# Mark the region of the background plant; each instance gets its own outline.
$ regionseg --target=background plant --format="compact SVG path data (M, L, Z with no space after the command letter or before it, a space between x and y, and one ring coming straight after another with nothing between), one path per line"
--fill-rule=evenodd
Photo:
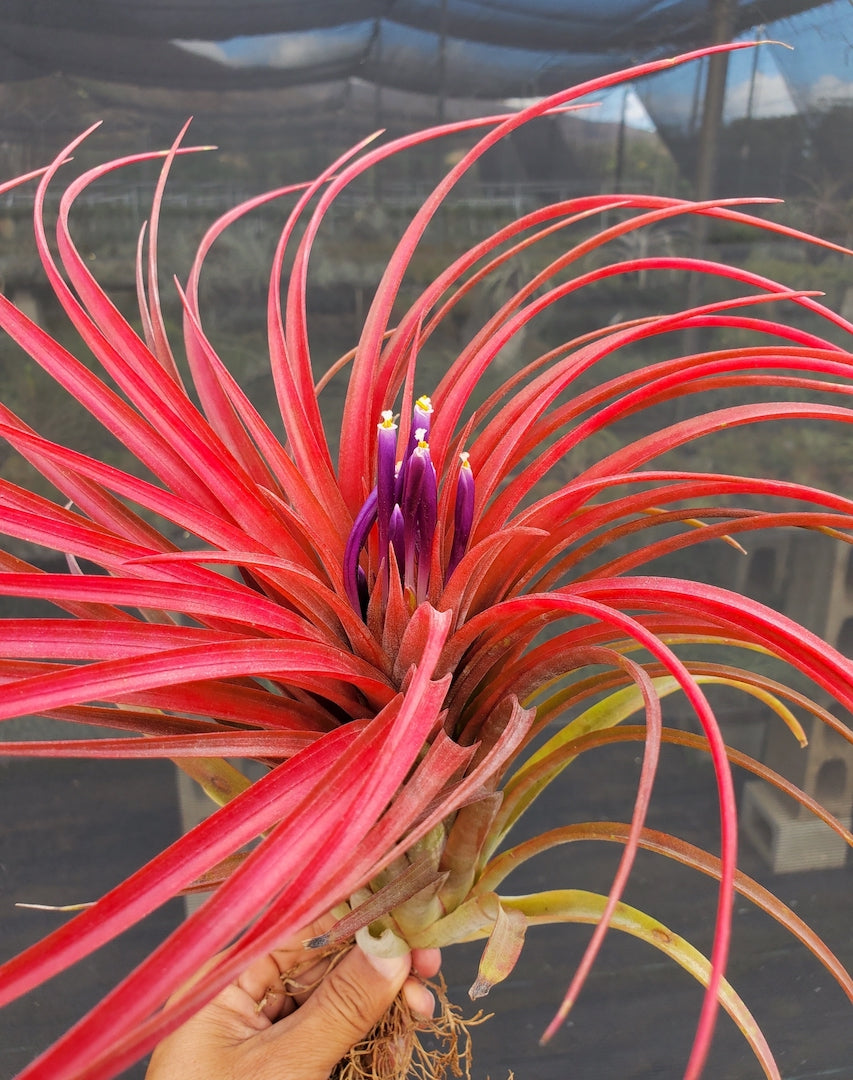
M789 619L717 587L650 573L647 564L701 542L738 544L739 534L780 525L816 529L847 541L853 503L840 495L791 481L667 467L668 454L712 434L773 420L849 424L850 354L839 343L853 328L814 297L761 275L681 253L626 255L638 230L667 228L693 215L829 246L745 211L737 200L702 203L645 195L589 196L538 208L473 245L409 298L404 282L425 231L448 193L488 148L522 125L587 93L671 64L663 60L576 87L517 114L439 127L384 144L361 143L311 182L262 195L221 218L207 232L180 292L184 357L173 355L159 300L158 215L166 178L180 147L103 164L72 181L59 203L54 252L45 228L44 197L75 143L38 176L34 235L50 286L102 373L96 374L3 297L0 318L5 331L141 463L138 474L47 440L4 405L0 434L60 492L56 502L4 480L0 489L5 534L67 554L69 573L45 573L11 555L0 555L3 595L51 600L65 618L3 620L0 719L32 713L114 729L123 737L3 744L5 755L169 757L199 781L222 808L100 900L0 969L0 1000L9 1001L83 957L180 891L208 889L208 900L98 1007L19 1076L106 1079L134 1061L260 952L338 904L340 925L318 945L352 938L379 950L487 939L472 997L511 974L529 925L559 921L595 924L590 944L547 1036L551 1037L575 1000L608 926L635 935L671 956L708 987L685 1076L700 1074L720 1002L739 1024L768 1077L780 1074L747 1008L723 979L735 892L739 891L790 928L853 997L853 981L829 949L779 900L737 872L732 762L776 784L853 842L847 829L780 777L724 745L703 687L721 684L759 698L802 739L797 713L814 715L850 739L850 730L821 704L827 694L849 710L853 699L853 663ZM318 379L311 365L306 296L309 255L324 218L347 185L383 160L428 140L486 129L418 210L388 259L354 350ZM273 256L266 341L284 436L280 440L222 363L203 329L198 285L208 250L237 219L284 195L296 199ZM78 194L104 174L159 157L163 164L137 272L141 333L137 333L97 283L70 236L69 215ZM727 289L699 307L620 320L582 333L508 371L499 360L554 305L579 303L596 282L675 272L704 274ZM631 821L564 825L510 848L510 830L535 797L587 751L622 739L643 742L641 777ZM620 900L638 847L653 849L720 880L714 947L708 961L675 933ZM721 800L721 859L644 825L661 746L666 742L705 749L713 762ZM532 856L580 839L618 841L625 850L608 896L563 886L523 897L503 891L510 871ZM433 337L482 282L501 281L501 300L434 385L423 387L420 374ZM317 402L326 385L345 378L336 462ZM680 690L694 709L702 735L664 728L661 701ZM684 354L685 331L737 331L740 341ZM177 1002L163 1001L213 953L228 946L222 961ZM764 672L766 654L809 681L807 694ZM759 399L702 411L707 392L761 392ZM246 756L270 769L253 785L228 760ZM650 415L646 433L612 441L626 420ZM781 306L810 313L823 334L778 315ZM646 344L667 352L638 366L629 357ZM505 269L513 259L526 269L516 283Z

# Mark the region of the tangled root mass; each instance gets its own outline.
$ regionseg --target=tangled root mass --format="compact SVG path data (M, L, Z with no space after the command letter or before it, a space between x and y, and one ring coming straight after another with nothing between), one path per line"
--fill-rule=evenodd
M400 996L363 1042L357 1044L337 1067L330 1080L446 1080L450 1077L471 1080L471 1041L470 1028L489 1018L480 1012L470 1019L463 1018L460 1008L448 1000L444 979L440 975L436 980L426 982L436 999L436 1014L431 1020L415 1016Z

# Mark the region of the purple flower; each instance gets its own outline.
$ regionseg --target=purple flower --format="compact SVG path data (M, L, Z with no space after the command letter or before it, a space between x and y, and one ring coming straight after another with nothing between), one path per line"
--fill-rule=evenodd
M357 587L357 572L362 572L370 603L382 605L388 596L388 545L392 545L405 592L411 611L426 599L432 585L439 590L464 551L470 533L473 509L473 478L466 459L467 481L457 492L454 513L454 532L453 551L460 551L455 563L446 567L439 582L431 581L434 554L441 549L444 532L450 533L442 521L442 535L438 536L438 483L427 440L432 414L430 398L420 397L413 408L412 432L406 452L395 469L397 426L390 411L384 411L378 427L376 473L376 485L357 515L346 545L344 567L348 595L355 609L366 618L367 606ZM358 561L370 548L370 533L375 523L378 540L376 564L365 569ZM469 510L459 506L460 499L470 501Z

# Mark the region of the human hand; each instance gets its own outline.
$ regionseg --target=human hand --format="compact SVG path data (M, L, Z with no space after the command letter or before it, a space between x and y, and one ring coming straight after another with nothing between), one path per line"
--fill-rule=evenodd
M333 1068L380 1020L400 991L412 1012L424 1017L432 1016L433 996L418 978L435 976L440 966L439 950L417 950L400 958L384 959L369 956L356 945L328 972L329 958L319 958L299 943L319 930L315 926L255 962L192 1018L158 1045L151 1058L145 1080L327 1080ZM282 984L282 976L299 967L298 982L307 989L290 994Z

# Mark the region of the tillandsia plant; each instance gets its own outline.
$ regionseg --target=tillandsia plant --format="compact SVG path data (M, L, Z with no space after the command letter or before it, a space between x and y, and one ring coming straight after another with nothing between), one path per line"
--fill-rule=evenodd
M20 1080L97 1080L114 1076L145 1053L259 955L330 910L339 921L317 944L392 951L485 939L472 997L511 974L529 926L562 921L594 925L589 945L545 1038L553 1037L573 1004L609 926L640 938L691 972L706 987L686 1077L702 1072L720 1005L735 1019L768 1077L780 1077L770 1049L746 1007L724 978L735 894L739 891L786 926L819 958L853 1001L853 981L836 957L792 911L737 869L732 762L774 783L853 843L850 833L803 792L725 744L702 686L721 683L762 700L799 736L798 712L852 734L820 701L853 707L853 662L785 616L717 586L643 572L648 562L700 543L778 526L820 530L849 542L853 501L797 482L665 467L660 457L721 429L793 418L850 424L853 356L832 339L853 329L811 294L702 257L607 258L624 236L690 215L834 247L749 213L736 203L626 194L577 197L532 210L457 256L403 311L401 285L427 226L455 185L491 146L534 118L565 109L582 96L715 51L706 50L596 79L513 114L451 124L350 151L310 183L269 193L238 207L211 226L182 287L183 356L175 360L158 296L157 225L164 184L179 148L109 162L74 179L59 202L54 254L44 220L45 195L77 144L67 147L36 179L35 238L51 289L105 375L95 374L2 296L0 321L6 332L142 464L146 479L45 439L3 405L0 434L62 494L55 502L2 481L0 526L5 534L66 554L69 573L44 572L12 555L0 555L0 593L52 601L62 617L2 621L0 719L33 714L115 730L119 737L2 744L3 755L169 757L203 784L220 808L113 890L0 968L0 1000L8 1002L81 959L180 892L208 890L206 901L99 1005L20 1074ZM390 256L354 349L318 380L309 352L306 297L309 255L323 219L348 184L385 158L466 130L480 135L419 208ZM278 439L219 358L203 328L198 286L207 252L231 222L289 191L296 199L275 251L268 300L268 352L286 439ZM68 219L75 199L101 176L159 156L164 164L137 270L141 331L133 329L99 286L72 240ZM736 284L738 296L604 326L527 360L483 394L482 385L501 349L557 303L577 304L596 281L674 270ZM537 795L591 749L622 740L644 744L632 820L562 824L511 847L510 831ZM715 936L709 958L621 897L639 848L657 851L720 881ZM720 795L720 858L644 824L662 742L702 748L710 755ZM561 251L521 284L468 342L434 386L422 386L418 356L478 283L555 242ZM568 886L524 896L506 890L509 872L531 857L580 839L616 841L625 847L608 896ZM682 418L608 451L569 479L557 471L567 454L624 419L673 401L683 404ZM596 365L638 343L669 343L673 355L590 384ZM317 401L325 383L349 367L336 465ZM783 387L782 399L689 413L700 390ZM676 690L686 695L704 734L663 727L661 700ZM748 336L749 341L684 354L685 331L701 328ZM770 302L826 321L828 338L761 314ZM815 689L810 694L756 670L755 657L775 656ZM163 1003L221 949L220 960L181 997ZM268 769L251 784L231 762L244 757ZM726 647L725 662L694 659L702 644ZM406 1075L408 1063L392 1053L390 1073L372 1065L374 1075Z

